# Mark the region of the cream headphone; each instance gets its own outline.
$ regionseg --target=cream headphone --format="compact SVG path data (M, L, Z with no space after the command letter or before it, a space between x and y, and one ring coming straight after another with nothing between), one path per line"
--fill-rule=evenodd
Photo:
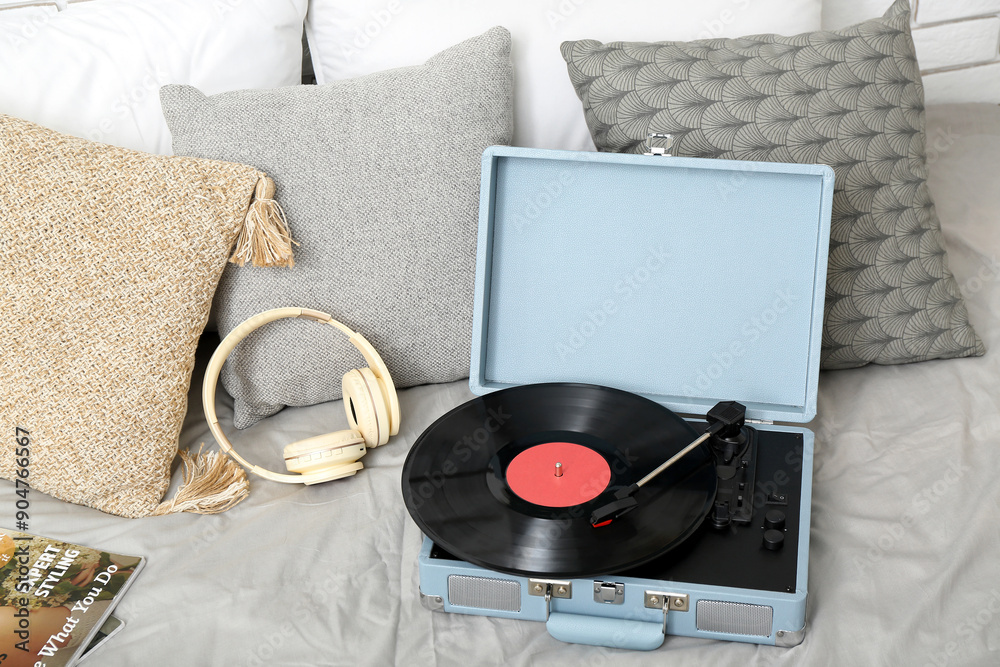
M364 466L359 460L369 448L387 443L389 436L398 434L400 419L400 408L395 388L388 370L380 356L363 336L335 320L328 314L314 310L298 308L280 308L266 311L246 320L224 338L210 360L203 385L203 401L205 413L212 433L224 451L254 474L277 482L315 484L353 475ZM253 331L268 323L284 318L303 318L330 325L344 333L363 356L369 367L347 371L342 380L344 406L351 429L308 438L285 446L284 453L287 468L292 474L281 474L250 464L236 452L220 427L215 408L215 392L221 368L235 346Z

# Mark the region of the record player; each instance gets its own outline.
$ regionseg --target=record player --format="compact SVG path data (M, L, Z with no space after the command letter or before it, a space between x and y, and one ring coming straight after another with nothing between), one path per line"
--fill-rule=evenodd
M426 536L419 558L420 599L433 610L545 622L550 635L563 641L642 650L657 649L668 634L791 646L801 642L805 633L813 440L810 430L773 422L806 423L815 416L833 181L829 167L671 157L664 149L630 155L493 147L484 152L470 385L478 397L438 419L415 443L403 468L403 494L408 510Z

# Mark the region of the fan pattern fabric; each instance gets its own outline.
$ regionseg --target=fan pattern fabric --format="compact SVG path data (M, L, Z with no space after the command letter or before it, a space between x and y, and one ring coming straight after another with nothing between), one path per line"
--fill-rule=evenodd
M649 132L673 134L673 154L708 158L828 164L836 174L823 340L823 368L832 369L982 355L985 349L972 327L956 281L949 270L938 218L927 186L923 90L909 26L910 9L906 0L899 0L881 17L839 31L806 33L790 37L767 35L690 42L602 43L590 40L563 43L562 51L597 147L602 151L645 152Z

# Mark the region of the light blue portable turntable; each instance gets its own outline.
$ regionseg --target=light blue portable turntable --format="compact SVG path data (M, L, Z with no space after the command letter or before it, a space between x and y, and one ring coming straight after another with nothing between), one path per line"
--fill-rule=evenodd
M647 650L659 648L667 634L791 646L803 641L806 614L813 433L801 427L774 425L773 421L805 423L815 416L834 175L829 166L676 158L661 150L635 155L491 147L483 155L470 387L476 394L533 383L575 382L609 386L642 395L685 415L703 415L719 401L735 399L747 407L747 420L758 432L756 474L745 493L754 515L735 538L708 533L697 550L700 570L682 563L662 569L647 568L595 578L567 579L499 573L465 562L426 539L419 560L421 599L433 610L545 622L553 637L569 642ZM742 541L732 557L717 553L714 544L730 539ZM702 576L715 560L720 562L718 578ZM761 561L758 574L739 574L744 562L752 570Z

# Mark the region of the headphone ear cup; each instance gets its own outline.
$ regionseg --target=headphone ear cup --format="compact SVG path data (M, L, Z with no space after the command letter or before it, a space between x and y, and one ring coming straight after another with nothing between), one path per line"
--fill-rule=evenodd
M353 474L363 466L358 460L366 453L364 438L359 432L352 430L345 430L313 437L287 445L284 450L287 471L294 473L307 474L329 471L330 475L321 481L328 481Z
M386 443L389 438L389 424L388 407L377 378L369 368L351 370L343 376L342 389L345 410L350 426L361 433L368 447L375 447Z

